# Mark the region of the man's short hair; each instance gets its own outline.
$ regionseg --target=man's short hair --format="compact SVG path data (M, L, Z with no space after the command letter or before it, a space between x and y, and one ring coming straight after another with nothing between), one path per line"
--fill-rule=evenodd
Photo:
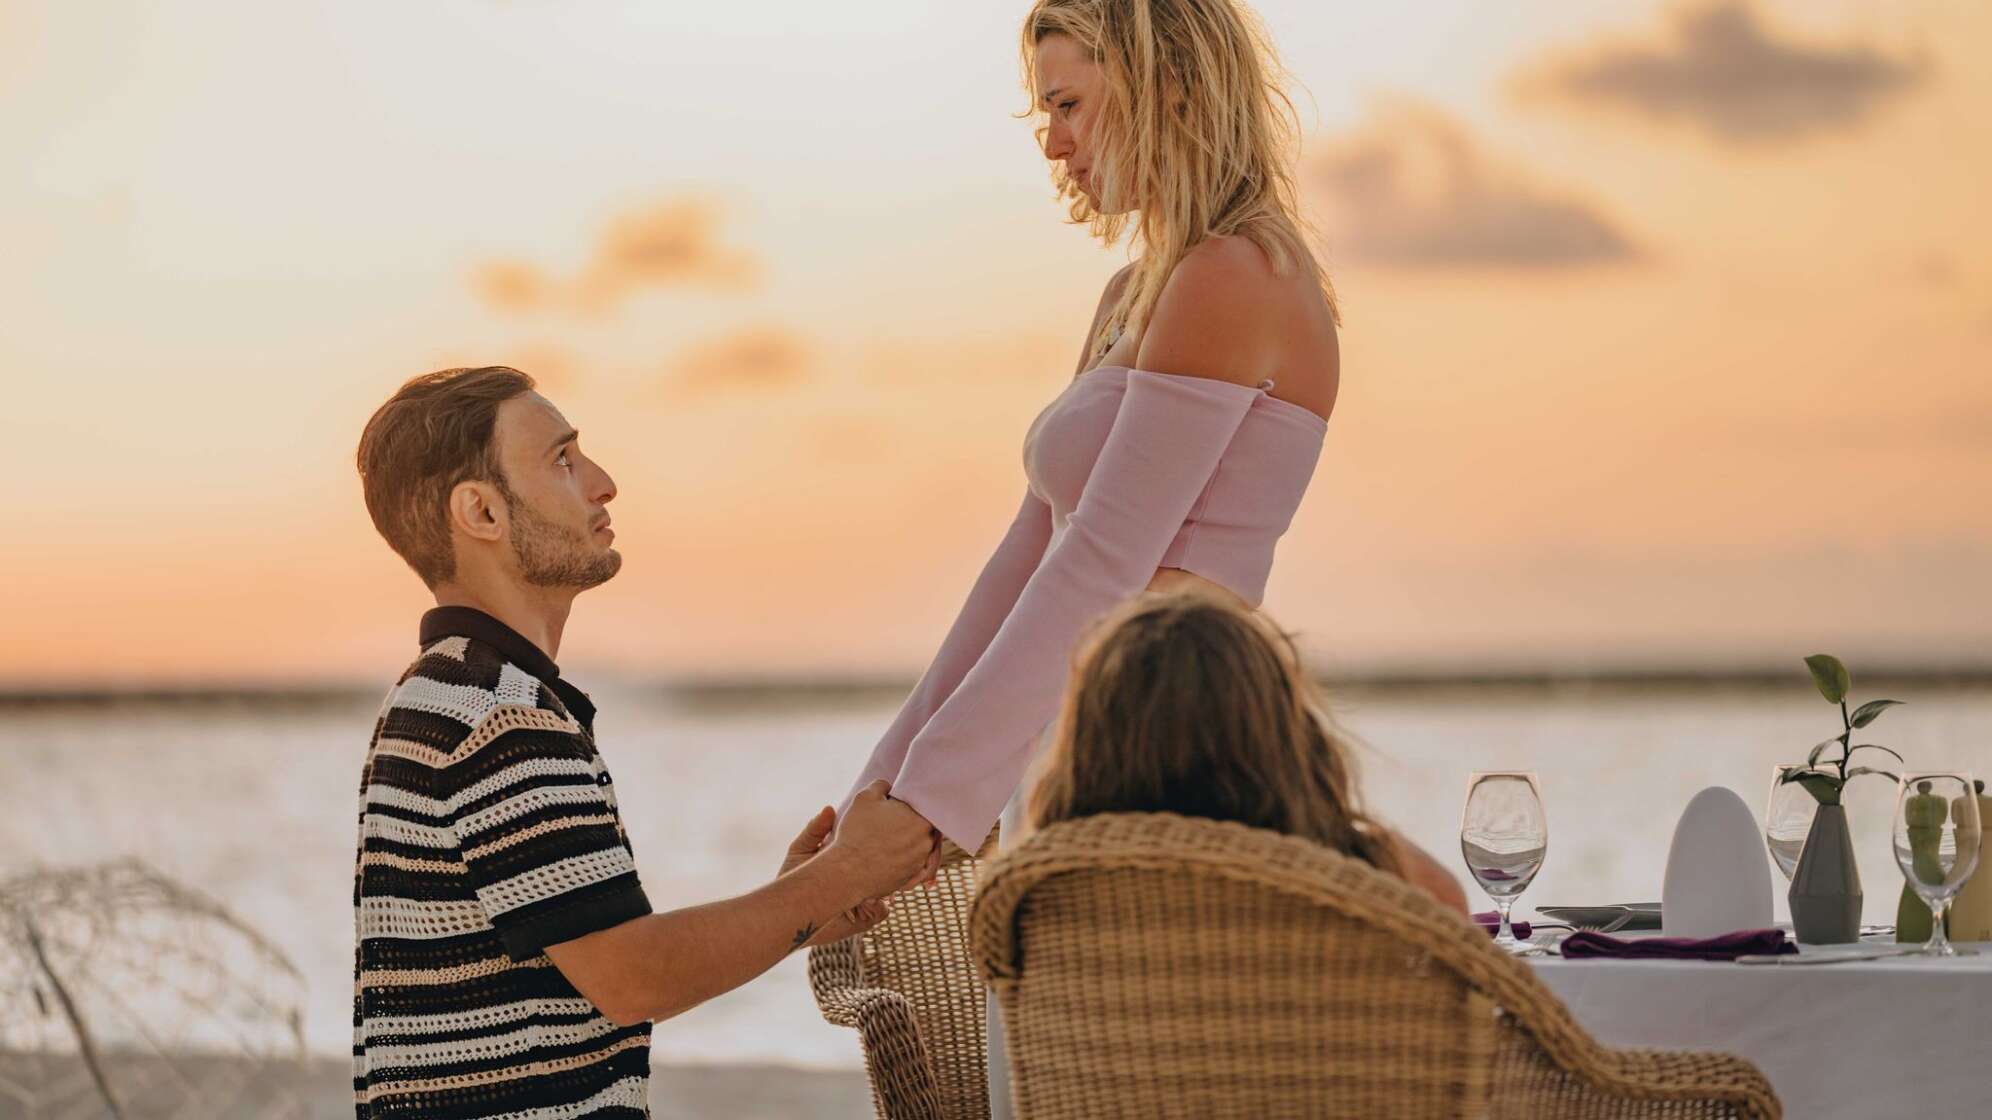
M488 481L504 489L506 482L492 440L499 405L536 387L531 376L507 366L445 369L411 379L372 415L358 445L357 462L369 515L385 540L431 588L455 575L448 505L450 493L463 481Z

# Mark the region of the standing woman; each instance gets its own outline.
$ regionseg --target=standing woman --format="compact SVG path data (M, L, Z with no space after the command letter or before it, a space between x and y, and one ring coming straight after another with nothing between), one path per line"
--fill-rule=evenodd
M1131 234L1133 261L1106 284L1069 385L1040 413L1022 439L1027 488L1013 523L987 563L934 660L859 774L852 790L880 778L951 841L976 851L1015 793L1043 729L1058 710L1073 651L1086 624L1143 591L1199 587L1255 609L1261 602L1276 543L1288 526L1314 471L1338 387L1337 315L1331 287L1311 251L1297 207L1292 157L1297 131L1278 63L1256 19L1235 0L1036 0L1022 28L1023 67L1042 146L1071 219L1108 244Z

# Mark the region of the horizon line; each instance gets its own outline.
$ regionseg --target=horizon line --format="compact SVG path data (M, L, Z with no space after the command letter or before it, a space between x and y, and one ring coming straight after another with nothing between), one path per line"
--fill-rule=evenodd
M1386 666L1312 675L1317 683L1332 692L1532 691L1537 692L1628 691L1647 690L1671 692L1723 689L1771 690L1789 687L1802 696L1811 683L1803 674L1754 663L1708 666L1659 662L1598 665L1539 665L1497 669ZM0 712L60 708L238 705L257 708L326 708L379 700L385 686L335 678L220 682L46 682L12 685L0 681ZM907 695L918 681L913 674L758 673L637 676L602 675L598 692L654 694L693 709L736 709L755 702L800 706L882 702ZM1898 686L1965 690L1992 689L1992 662L1915 664L1906 662L1869 667L1857 674L1863 687Z

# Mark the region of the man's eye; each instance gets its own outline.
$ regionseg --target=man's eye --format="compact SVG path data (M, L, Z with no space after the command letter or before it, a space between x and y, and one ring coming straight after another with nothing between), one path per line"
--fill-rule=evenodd
M569 467L568 452L564 450L557 456L556 463L564 467Z

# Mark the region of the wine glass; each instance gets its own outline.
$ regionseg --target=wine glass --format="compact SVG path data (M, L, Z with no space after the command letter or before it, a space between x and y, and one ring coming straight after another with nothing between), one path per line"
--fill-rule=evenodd
M1982 825L1973 783L1968 774L1956 772L1905 773L1900 780L1892 830L1895 857L1911 889L1931 908L1933 932L1921 951L1936 956L1959 956L1948 940L1944 921L1953 897L1977 867Z
M1471 775L1460 831L1461 851L1471 875L1494 902L1500 916L1494 945L1510 952L1533 951L1531 944L1515 938L1509 918L1513 903L1539 872L1547 851L1547 821L1536 776L1531 772L1476 772Z
M1767 847L1774 862L1788 882L1794 873L1818 806L1817 799L1799 783L1782 781L1787 772L1806 769L1804 765L1782 764L1775 767L1773 779L1766 810L1764 831Z

